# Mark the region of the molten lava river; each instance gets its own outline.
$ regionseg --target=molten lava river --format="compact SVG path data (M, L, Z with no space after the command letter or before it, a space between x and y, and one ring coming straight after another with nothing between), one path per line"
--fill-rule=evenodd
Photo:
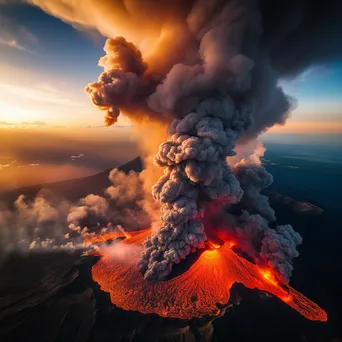
M156 282L145 281L137 267L139 256L126 258L112 258L104 252L102 259L92 267L92 277L100 286L102 290L110 293L112 303L126 310L138 311L147 314L153 313L165 317L184 319L200 318L205 315L215 316L219 313L218 303L223 305L227 303L230 297L230 289L235 282L241 283L246 287L251 289L256 288L276 296L309 320L328 321L326 312L299 292L288 286L284 288L277 283L270 270L266 270L259 267L234 253L229 243L225 243L220 248L204 251L193 265L181 275L166 281ZM116 243L121 248L141 248L142 244L151 231L147 230L137 233L132 233L123 240ZM118 235L106 237L113 238L126 235ZM98 242L96 239L87 243ZM104 241L106 238L100 238L99 241Z

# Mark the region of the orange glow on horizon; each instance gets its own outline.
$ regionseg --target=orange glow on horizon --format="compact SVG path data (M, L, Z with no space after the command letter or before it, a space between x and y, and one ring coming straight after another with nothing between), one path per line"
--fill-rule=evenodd
M92 277L100 286L102 290L110 293L112 303L126 310L138 311L147 314L153 313L165 317L185 319L201 318L205 315L216 316L220 311L216 303L224 305L229 301L231 288L234 283L238 282L251 289L256 288L274 295L308 319L320 321L327 321L327 313L299 292L290 287L286 290L276 282L271 271L260 268L234 253L228 244L224 244L219 248L204 251L190 269L178 276L167 281L155 282L145 281L138 269L136 260L120 260L114 261L103 257L92 269ZM144 241L150 234L150 230L134 233L132 237L118 242L125 245L141 246Z

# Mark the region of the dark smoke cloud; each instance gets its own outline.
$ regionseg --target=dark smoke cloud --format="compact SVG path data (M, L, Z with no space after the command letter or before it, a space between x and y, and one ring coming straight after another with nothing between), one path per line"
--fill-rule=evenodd
M268 52L277 71L284 77L293 77L311 65L338 59L342 57L342 47L340 43L342 34L341 20L342 18L342 3L339 1L329 0L325 1L321 0L317 1L312 0L296 1L281 0L276 2L269 0L264 0L260 2L260 6L263 17L264 39L268 47Z
M211 99L199 105L197 111L189 114L183 119L175 119L170 127L170 136L169 140L161 144L155 160L157 165L166 167L164 174L154 186L152 190L154 198L163 204L161 209L164 226L154 235L146 241L146 247L140 266L147 279L160 279L171 273L172 265L183 259L191 252L204 246L206 238L203 224L196 217L202 209L200 196L207 200L221 199L231 203L239 202L243 192L226 162L226 157L234 154L233 148L236 139L246 128L250 122L250 111L248 106L240 108L234 108L234 104L230 97L218 99Z
M267 263L268 266L275 270L278 275L281 275L283 281L288 282L293 269L292 263L292 259L298 257L299 254L296 247L302 243L302 238L298 233L294 231L291 225L284 225L275 227L275 230L270 229L265 231L260 254L260 258Z
M114 124L121 113L136 121L153 121L169 123L169 138L160 145L155 160L156 164L165 169L164 174L153 187L153 197L162 204L161 210L163 225L146 241L140 267L146 279L162 279L170 273L173 265L198 248L204 247L210 225L205 215L214 218L206 208L216 205L228 204L228 214L220 216L227 221L218 222L222 230L238 239L243 250L258 263L272 267L283 281L288 281L292 268L292 259L298 255L296 247L302 240L290 226L281 226L273 230L267 224L276 218L266 197L260 194L262 188L271 184L273 178L258 164L237 165L232 172L225 159L233 156L235 146L249 141L275 124L284 124L295 104L278 85L280 78L296 75L312 64L329 60L341 55L340 44L333 44L341 35L341 28L336 29L342 17L338 1L300 1L242 0L210 1L202 0L165 2L151 1L142 2L137 0L104 2L88 1L85 8L84 1L30 0L36 5L68 22L96 28L109 37L105 46L106 55L99 62L105 68L98 81L87 86L86 90L95 105L106 112L106 124ZM138 44L145 53L141 53L131 40ZM119 33L126 38L114 38Z
M237 178L244 192L244 194L241 203L248 212L253 213L258 213L268 221L275 221L276 219L274 210L270 206L268 197L260 193L262 189L267 187L271 185L273 181L272 175L266 171L263 167L254 165L237 165L234 170Z
M85 90L91 97L94 104L100 108L106 111L105 121L107 125L115 124L122 109L128 113L134 113L137 117L142 110L147 110L145 99L152 92L153 86L153 80L148 77L142 76L147 69L147 63L143 61L141 53L132 43L127 42L124 38L119 37L114 39L108 39L103 50L108 54L100 59L99 65L104 67L105 72L100 75L98 82L92 83L87 86ZM114 98L118 100L113 101Z
M275 212L271 207L267 196L261 194L261 190L271 185L273 181L273 176L260 166L247 159L236 164L233 169L236 176L239 181L244 192L243 196L238 205L229 207L217 215L222 215L220 220L219 229L221 235L223 230L227 236L237 242L237 244L245 254L252 257L255 262L263 267L267 266L275 271L278 279L283 282L288 282L292 273L293 268L292 264L294 259L298 256L297 246L302 243L302 239L300 235L294 231L291 225L286 225L278 226L274 229L269 228L269 222L276 220ZM237 210L242 212L240 215L236 215ZM235 213L232 217L230 213Z

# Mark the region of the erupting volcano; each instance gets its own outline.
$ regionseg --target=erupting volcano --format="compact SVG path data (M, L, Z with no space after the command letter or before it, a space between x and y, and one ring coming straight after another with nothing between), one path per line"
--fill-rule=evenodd
M106 256L95 265L92 270L93 279L100 284L102 290L110 293L111 299L114 304L126 310L138 311L148 314L153 313L165 317L188 319L199 318L205 315L216 316L219 312L218 303L223 305L228 302L232 285L238 282L251 289L256 288L274 295L308 319L320 321L327 321L327 314L319 306L289 286L280 286L273 278L272 272L267 269L262 269L235 254L226 242L221 247L205 250L191 268L179 276L166 281L152 282L144 280L137 266L139 256L118 261ZM123 239L119 244L140 246L151 233L149 229L130 238Z
M297 248L303 238L289 225L276 225L277 218L262 190L273 182L273 178L264 168L260 160L264 150L257 137L275 124L285 124L295 102L284 93L278 81L299 74L312 64L333 55L332 51L315 45L329 30L324 27L332 21L330 15L321 16L331 4L327 1L318 5L314 1L228 0L221 1L191 0L158 1L154 0L107 1L98 6L98 1L65 1L57 7L58 1L30 0L48 12L74 23L96 28L108 38L104 48L106 55L98 62L104 69L97 82L89 83L85 90L95 105L105 112L105 121L108 126L116 123L120 115L128 117L136 128L146 168L140 175L126 175L132 185L124 186L114 185L105 191L106 198L95 196L84 198L81 209L69 215L74 231L81 231L78 223L71 220L77 216L105 215L109 222L122 221L122 215L131 216L139 226L138 213L145 218L154 228L116 242L114 246L130 252L124 258L112 259L105 247L102 253L106 256L93 267L93 277L104 291L110 292L113 303L125 309L187 319L218 314L216 303L225 304L229 299L231 286L236 282L273 294L309 319L324 321L328 318L323 310L288 285L293 269L293 259L299 256ZM183 274L170 279L175 266L196 252L202 254ZM125 233L91 237L86 243L97 243L125 235ZM114 172L114 179L125 183L125 176ZM110 211L119 208L115 217Z

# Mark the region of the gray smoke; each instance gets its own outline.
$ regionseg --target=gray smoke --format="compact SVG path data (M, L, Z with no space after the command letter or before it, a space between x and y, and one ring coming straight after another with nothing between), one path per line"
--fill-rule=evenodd
M272 175L265 170L262 166L252 165L245 165L241 164L234 167L234 172L244 192L244 195L241 203L248 212L252 214L257 213L268 221L275 221L276 219L274 210L270 206L268 197L260 193L262 189L267 187L271 185L273 181Z
M68 202L55 199L46 200L44 193L40 193L34 200L30 200L23 195L20 195L14 204L14 208L10 208L0 204L0 262L11 252L26 252L33 248L53 248L56 246L66 246L67 240L63 237L68 231L66 220L66 216L70 207Z
M206 201L217 200L230 204L239 202L245 190L244 200L248 208L260 213L268 219L275 220L274 211L268 206L268 199L260 194L261 188L268 185L273 179L262 169L255 169L254 173L244 178L241 170L242 190L237 179L226 163L226 158L235 154L233 150L238 139L252 137L276 123L284 123L290 108L288 99L277 85L277 77L268 59L258 47L258 42L261 32L261 23L257 8L252 2L243 2L231 1L224 5L221 11L207 19L196 33L199 45L200 61L193 65L177 64L173 66L163 81L150 96L147 102L152 109L167 116L179 117L172 122L169 129L170 139L162 144L155 159L157 166L166 167L165 174L155 185L152 190L154 198L162 203L162 213L163 227L152 235L145 243L145 249L139 266L146 279L162 279L171 273L173 264L178 263L190 253L205 246L206 234L201 218ZM258 77L258 85L253 87L253 79Z
M269 222L276 220L275 213L271 207L267 196L261 194L262 189L271 185L273 181L273 177L262 166L248 163L238 163L234 168L234 172L244 191L244 194L238 206L242 210L242 214L239 218L239 222L236 229L233 225L225 224L224 228L229 236L231 234L233 239L237 238L238 244L245 253L253 258L256 263L273 269L277 275L278 279L283 282L289 282L290 277L293 269L292 262L299 254L296 247L303 242L300 235L294 231L291 225L286 225L276 226L274 230L269 227ZM243 241L251 241L251 244L240 243L241 237ZM227 208L227 212L234 210L234 208ZM238 231L238 237L235 235Z
M162 227L147 240L140 265L142 272L147 279L162 279L170 273L173 265L204 244L210 225L205 217L208 206L228 204L227 222L231 222L237 235L241 236L244 252L253 257L255 262L266 263L277 271L282 279L288 279L291 269L291 259L297 255L296 246L301 240L288 225L271 230L267 222L275 220L274 212L270 207L267 198L259 192L271 183L272 178L264 169L254 165L241 165L231 170L226 163L226 157L233 156L235 146L249 141L275 124L284 124L295 103L278 85L280 78L296 75L312 64L341 56L341 6L339 1L283 0L235 0L217 1L197 0L164 2L135 0L100 3L96 1L46 0L29 0L34 4L68 22L95 28L110 37L116 32L121 32L140 43L150 35L155 52L143 56L136 47L123 38L109 38L105 46L106 56L99 61L105 69L98 81L87 86L86 90L95 105L106 112L107 125L114 124L121 113L136 121L154 121L170 123L168 140L161 144L155 160L157 165L165 168L164 174L152 189L154 198L162 204ZM229 227L225 229L228 235L233 230Z
M10 252L27 252L33 249L73 249L78 248L83 249L92 247L84 245L84 240L93 236L112 232L123 226L135 230L142 228L147 228L150 224L150 218L144 209L145 195L139 175L133 171L127 174L114 168L110 173L109 178L112 185L104 190L103 196L92 194L80 199L76 205L56 197L48 191L43 190L33 199L20 195L11 208L0 201L0 263Z
M100 230L112 229L118 226L122 226L131 230L137 230L143 228L147 228L150 224L150 219L144 208L145 194L143 190L142 182L139 177L138 173L131 171L127 174L117 169L114 169L110 172L109 179L113 185L104 190L103 196L91 194L79 200L78 205L71 207L67 217L67 221L71 230L72 231L82 235L96 233Z
M292 259L298 257L299 254L296 247L303 242L300 235L294 231L291 225L280 225L275 228L275 230L271 229L266 230L263 237L260 257L269 267L275 270L277 274L281 276L281 280L288 282L293 269L292 263Z
M162 279L170 273L174 263L178 263L191 252L204 246L206 238L203 225L199 218L196 218L203 209L202 205L207 201L218 199L231 203L236 203L241 199L242 193L240 186L226 162L226 156L235 154L233 150L237 138L243 133L250 123L251 117L251 110L249 106L237 108L229 96L213 99L209 99L200 103L196 112L190 113L182 119L175 119L170 127L170 136L169 140L161 144L155 160L158 166L166 167L164 175L154 186L152 190L154 198L163 204L161 209L164 226L147 240L140 265L141 270L147 279Z
M98 64L106 69L99 77L98 82L91 83L85 89L91 98L93 103L102 109L106 110L105 122L109 126L116 123L121 111L125 111L139 120L142 119L141 112L148 113L153 118L156 114L149 109L146 103L146 98L150 95L154 88L158 83L153 80L158 76L143 75L147 68L147 64L143 61L141 53L134 44L127 42L123 37L118 37L114 39L107 39L104 49L107 55L101 58Z

